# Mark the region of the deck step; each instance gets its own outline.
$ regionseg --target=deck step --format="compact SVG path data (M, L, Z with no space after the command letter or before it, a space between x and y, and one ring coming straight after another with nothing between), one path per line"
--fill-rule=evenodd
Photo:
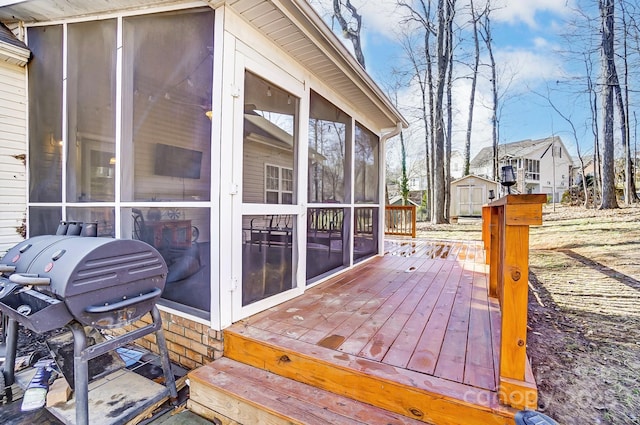
M347 425L365 424L372 425L416 425L425 423L395 413L286 378L227 358L223 358L189 373L190 385L190 400L198 406L221 415L218 419L223 423L233 421L240 424L283 425L297 424L312 425L340 424Z
M495 392L392 366L296 340L290 339L269 331L252 327L233 326L225 330L225 357L255 368L275 374L327 392L358 401L401 416L426 423L441 425L513 425L515 410L499 405Z

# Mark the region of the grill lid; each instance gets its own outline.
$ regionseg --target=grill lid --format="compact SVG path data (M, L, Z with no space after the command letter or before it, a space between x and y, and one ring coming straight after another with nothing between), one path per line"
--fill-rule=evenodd
M157 250L146 243L137 240L53 235L28 239L8 252L3 262L7 268L15 267L15 272L9 275L9 280L20 285L34 285L37 289L63 301L72 316L82 324L104 328L112 328L130 323L150 311L164 289L167 273L167 265Z

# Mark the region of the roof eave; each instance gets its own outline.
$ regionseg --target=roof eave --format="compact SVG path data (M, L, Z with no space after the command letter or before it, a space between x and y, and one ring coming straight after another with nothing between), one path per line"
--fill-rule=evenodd
M28 62L31 56L31 53L29 49L22 48L6 42L0 41L0 61L24 67Z
M403 128L408 128L409 124L407 121L362 66L358 62L333 32L328 27L308 1L302 0L274 0L274 3L279 3L284 8L284 2L288 2L297 9L300 14L306 18L307 22L314 31L316 36L322 44L331 46L334 60L347 67L351 74L359 80L359 81L379 103L379 106L387 110L388 114L394 118L396 123L400 122Z

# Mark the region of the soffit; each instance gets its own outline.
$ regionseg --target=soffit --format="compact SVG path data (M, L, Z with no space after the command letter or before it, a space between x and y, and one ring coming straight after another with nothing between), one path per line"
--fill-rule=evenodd
M227 0L226 5L235 11L312 73L358 111L382 128L395 127L399 121L405 128L409 125L377 85L339 40L324 23L321 18L305 0Z

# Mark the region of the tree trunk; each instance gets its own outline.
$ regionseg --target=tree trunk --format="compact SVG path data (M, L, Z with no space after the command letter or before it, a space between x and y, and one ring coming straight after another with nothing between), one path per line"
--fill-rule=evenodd
M444 167L445 175L445 195L444 210L445 220L448 221L449 217L451 198L450 186L452 181L451 174L452 133L453 131L453 118L452 105L453 101L452 96L453 70L453 21L452 18L449 22L448 35L449 39L448 43L450 54L447 81L447 124Z
M472 83L470 93L469 107L465 145L464 158L463 175L465 176L470 174L470 163L471 141L473 118L478 71L480 59L480 53L478 31L478 17L475 12L473 0L470 0L471 15L473 26L473 32L475 52L474 63L472 71Z
M591 119L591 126L594 139L593 143L594 150L593 161L594 171L592 200L594 209L599 202L602 184L601 183L601 170L599 134L599 130L598 97L591 76L593 67L588 58L585 58L585 64L587 72L587 81L590 99Z
M599 2L602 25L601 29L602 37L601 49L604 75L603 102L604 115L603 118L603 146L602 169L602 196L600 209L612 209L618 207L616 194L615 179L614 148L614 94L613 90L615 86L614 16L614 0L600 0Z
M484 15L484 20L482 26L485 32L482 35L484 41L489 55L491 72L492 94L493 105L492 112L492 151L493 155L492 170L492 177L496 182L498 179L498 164L499 160L498 155L498 97L497 74L495 58L493 53L492 42L490 14L489 4L488 3Z
M449 34L449 19L453 19L453 0L439 0L438 5L437 48L437 73L434 109L435 120L434 161L434 167L433 171L434 179L434 214L432 218L432 223L437 224L446 222L444 209L445 205L445 175L444 171L445 141L444 102L444 94L452 48L449 44L450 39Z
M402 174L401 179L401 187L402 205L407 205L409 196L409 192L407 172L406 161L406 151L404 139L404 133L400 131L401 155L401 163L402 171L401 169Z
M624 133L625 165L625 204L629 205L638 201L638 197L636 191L634 167L634 160L631 153L630 126L629 123L630 118L629 113L629 75L628 52L627 44L629 28L627 24L627 13L624 2L621 2L623 41L623 52L622 59L624 67L624 101L621 96L619 84L617 91L620 112L621 114L621 125Z

